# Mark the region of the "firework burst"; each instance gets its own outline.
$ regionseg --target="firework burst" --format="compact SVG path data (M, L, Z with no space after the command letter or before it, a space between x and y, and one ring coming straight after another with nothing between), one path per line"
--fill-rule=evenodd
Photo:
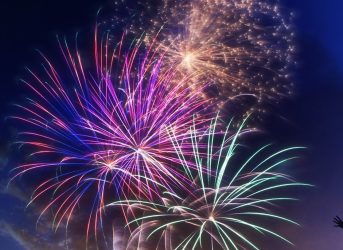
M278 102L280 98L291 94L292 88L292 83L289 75L295 61L294 35L291 24L292 14L280 7L276 1L234 0L189 0L183 1L165 0L157 7L148 5L140 15L125 5L130 21L125 18L116 18L113 23L127 23L126 28L134 33L148 30L145 42L149 44L154 43L160 53L164 54L165 61L176 66L178 71L178 79L190 74L194 74L192 81L186 83L208 84L211 86L204 89L203 97L215 100L219 107L227 109L240 115L252 112L259 114L266 112L267 106ZM158 38L154 36L159 32ZM153 16L154 11L157 15Z
M41 180L32 197L31 203L40 198L50 200L42 213L53 210L56 229L65 217L69 223L76 208L83 203L91 210L87 228L87 235L92 224L95 229L102 224L102 211L98 208L115 199L132 197L148 199L158 198L161 188L171 190L175 187L179 187L189 182L183 172L171 140L168 133L172 130L178 139L183 140L182 148L191 153L191 143L186 139L187 132L195 116L198 126L205 120L196 113L203 108L204 102L191 91L182 87L186 78L172 88L166 88L175 74L172 69L160 73L162 62L161 58L155 57L150 48L142 48L140 40L134 41L126 51L123 38L118 44L112 44L107 33L101 36L95 31L95 67L92 71L89 63L85 64L78 50L72 51L65 41L59 43L65 61L71 73L62 75L44 55L43 69L45 73L41 76L28 69L33 80L23 82L32 90L28 105L18 105L23 113L13 118L25 124L25 132L21 133L19 144L28 145L33 151L31 155L32 162L24 164L15 169L15 178L29 171L47 171L46 179Z
M197 167L191 193L164 192L163 202L139 201L134 200L113 202L110 206L129 204L130 209L140 209L143 215L130 221L129 225L138 225L131 237L130 244L139 244L139 239L142 235L153 242L150 246L159 249L259 249L254 240L255 236L268 235L278 238L291 244L288 240L266 225L273 221L278 223L282 222L298 224L272 210L277 202L295 200L284 194L286 188L308 185L296 182L290 177L277 170L279 168L295 157L281 158L285 153L303 149L299 147L293 147L284 149L271 154L264 158L260 158L261 154L268 149L269 145L260 148L239 167L235 168L233 162L238 145L238 137L242 135L242 125L236 134L230 137L227 129L219 146L215 147L216 135L215 130L217 122L213 122L209 130L207 139L208 145L207 152L202 152L198 145L200 139L196 130L192 129L191 135L193 144L193 158ZM175 141L176 148L184 165L188 167L187 156L182 154L182 150Z

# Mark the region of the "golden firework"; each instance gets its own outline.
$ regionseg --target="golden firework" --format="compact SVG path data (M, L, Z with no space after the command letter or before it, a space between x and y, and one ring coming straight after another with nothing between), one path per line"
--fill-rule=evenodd
M126 28L134 34L140 34L143 30L146 36L144 40L148 46L155 46L159 52L164 55L164 65L162 71L176 66L179 79L191 75L189 85L199 84L208 86L202 96L216 102L220 108L224 107L240 114L254 112L263 113L269 105L279 101L283 97L291 94L292 84L289 74L295 63L294 35L292 25L293 14L286 10L281 8L276 1L238 0L188 0L184 1L172 0L163 0L161 4L156 7L152 4L148 5L139 13L127 15L133 20ZM144 1L139 4L144 7Z

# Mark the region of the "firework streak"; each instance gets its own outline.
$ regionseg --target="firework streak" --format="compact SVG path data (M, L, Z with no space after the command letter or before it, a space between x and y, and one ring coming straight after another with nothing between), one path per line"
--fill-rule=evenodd
M28 69L32 77L31 81L22 80L32 90L28 105L18 105L22 111L22 115L13 117L25 124L26 132L21 133L19 144L28 145L33 149L31 156L32 162L24 164L15 169L15 178L25 172L46 170L57 174L41 180L32 197L32 202L40 198L53 196L41 214L52 208L54 212L54 223L57 229L64 217L69 221L75 209L84 197L90 207L90 215L87 228L87 233L92 223L95 228L101 223L102 211L98 208L117 199L132 197L150 200L158 198L162 190L173 190L191 182L183 172L182 166L169 135L171 130L182 142L181 148L191 154L191 142L186 137L194 118L200 127L204 120L197 112L202 109L204 102L188 89L183 87L189 79L185 78L171 88L166 89L176 73L171 69L160 73L162 58L157 56L148 48L142 49L141 41L132 42L129 49L124 50L124 38L120 43L113 45L105 34L101 37L95 31L95 71L87 70L78 49L73 53L65 41L59 43L65 61L71 74L60 73L43 54L43 68L45 73L40 76Z
M157 47L156 51L165 54L165 62L176 65L178 73L176 83L187 74L196 72L191 81L186 83L209 84L209 88L203 88L202 98L212 98L220 108L230 109L229 115L237 114L242 115L247 113L256 112L255 117L267 111L268 106L276 103L283 97L290 95L292 91L292 81L289 74L295 65L295 46L292 22L293 14L286 10L281 8L276 1L236 0L164 0L156 7L148 5L144 2L138 3L138 7L128 7L128 3L124 1L124 6L120 6L120 1L118 1L117 13L126 12L125 16L117 14L112 20L115 29L123 26L134 34L141 33L143 29L147 34L144 41L148 44L154 43ZM142 10L142 14L136 10ZM156 40L155 35L159 33Z
M285 158L286 154L298 152L302 147L293 147L271 152L270 145L263 146L242 162L235 155L241 148L239 138L252 130L244 128L245 124L230 123L227 127L220 122L228 116L244 117L254 111L256 116L267 111L268 106L291 94L292 89L289 71L294 65L294 37L291 24L293 15L270 1L240 0L164 0L158 5L138 1L140 14L134 15L127 1L116 1L118 15L109 22L98 22L95 30L93 55L81 54L78 46L72 49L64 39L58 39L63 63L53 63L43 54L42 73L28 69L30 77L22 82L31 90L26 105L18 105L21 114L11 117L24 125L18 143L32 152L27 162L14 169L12 180L28 172L38 173L32 180L36 185L30 203L44 204L41 215L52 212L54 229L56 229L86 215L86 237L90 239L90 232L94 230L96 243L107 244L99 240L97 233L101 227L104 239L113 234L113 244L124 245L118 238L125 238L129 229L128 249L233 249L259 249L256 240L260 235L269 236L291 243L281 233L276 231L271 222L297 223L283 216L273 205L292 200L288 192L288 188L308 185L296 181L281 171L294 157ZM118 26L126 31L117 43ZM210 120L214 113L221 113L223 117Z
M163 202L156 202L136 200L113 202L110 206L129 204L130 208L142 211L142 216L131 220L130 225L139 225L132 234L129 244L140 244L141 234L155 244L149 245L150 249L237 249L259 249L253 241L254 236L270 235L292 244L288 240L271 229L265 223L276 221L297 224L297 223L272 211L273 204L294 199L282 194L285 189L298 186L307 186L306 184L295 182L288 176L276 170L295 157L282 158L284 154L302 149L301 147L291 147L270 154L265 158L259 157L270 145L261 147L239 167L235 167L231 162L234 161L233 157L239 146L238 139L244 131L241 126L236 134L229 136L229 128L224 133L222 143L218 146L214 145L216 134L216 119L210 126L207 138L208 145L207 152L203 152L198 146L200 138L196 129L191 129L191 134L193 146L193 158L196 163L197 170L193 171L194 177L194 182L191 188L192 192L183 193L165 192ZM175 137L175 150L179 153L180 159L187 169L188 163Z

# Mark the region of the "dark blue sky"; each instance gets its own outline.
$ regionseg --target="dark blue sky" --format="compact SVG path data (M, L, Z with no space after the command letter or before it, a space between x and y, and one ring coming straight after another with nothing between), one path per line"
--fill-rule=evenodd
M343 0L284 0L284 5L295 11L297 17L296 28L298 35L299 67L296 77L297 95L283 103L277 113L266 120L264 125L274 142L280 145L289 144L305 145L309 148L303 163L295 173L298 178L316 185L315 188L298 193L300 200L297 204L291 206L289 213L304 225L300 228L290 231L284 229L297 246L293 248L283 245L284 249L319 250L327 249L334 250L343 249L343 231L333 227L332 218L336 215L343 215L343 53ZM94 23L96 11L100 6L110 2L105 0L91 1L74 0L44 1L26 1L14 0L10 2L0 4L1 13L0 32L0 111L2 118L11 112L10 103L18 101L25 92L17 85L17 79L24 71L24 66L36 63L38 58L34 49L39 48L45 52L56 51L56 45L55 34L66 34L70 36ZM3 121L0 125L0 147L2 159L8 158L7 150L13 129ZM2 206L4 201L9 201L6 197L0 196L0 217L10 208ZM6 245L11 243L0 237ZM0 180L5 178L5 173L0 171L0 175L4 175ZM15 247L9 248L5 247L9 250L21 248ZM285 120L279 118L281 115Z
M301 0L297 1L293 0L289 0L284 2L289 6L294 7L291 9L298 9L298 15L299 19L298 26L300 32L305 35L309 35L313 36L320 41L325 48L334 56L335 60L339 61L340 65L343 65L343 26L342 28L343 20L342 12L343 8L343 2L339 0Z
M302 0L292 1L284 1L287 6L296 11L299 43L299 59L300 67L297 73L297 94L294 99L284 104L282 114L291 122L289 126L280 122L273 123L268 130L273 132L273 137L283 141L288 141L292 143L302 143L308 146L309 150L300 176L317 186L312 190L300 194L301 202L293 208L292 213L299 218L302 225L300 231L291 233L296 245L295 249L313 250L332 249L343 249L343 231L332 226L332 217L336 214L343 215L343 91L343 1L337 0Z

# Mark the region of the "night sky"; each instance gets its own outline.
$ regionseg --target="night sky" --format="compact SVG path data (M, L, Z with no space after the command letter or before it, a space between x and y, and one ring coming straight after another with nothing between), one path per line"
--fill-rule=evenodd
M296 25L299 66L296 73L296 88L294 96L282 102L275 112L267 117L261 125L270 140L278 145L303 145L309 148L292 174L299 180L315 185L315 187L302 190L296 194L300 201L290 205L287 213L302 225L299 229L295 227L281 229L295 245L293 248L284 244L278 245L278 249L327 250L343 249L343 230L334 227L332 220L335 215L343 216L343 51L343 2L339 0L283 0L283 6L292 9L296 14ZM111 1L93 1L73 0L45 1L41 0L31 1L11 0L0 3L1 14L0 31L0 112L1 116L0 131L0 182L2 190L8 180L8 170L16 165L21 156L11 144L16 135L14 127L6 118L13 110L12 104L22 100L25 95L25 89L21 87L18 80L24 73L24 66L37 64L39 58L35 49L38 49L51 56L58 52L56 38L56 34L72 37L78 32L90 32L95 21L97 10L103 6L111 6ZM20 192L0 191L0 249L13 250L25 249L23 245L30 246L24 237L13 239L16 234L12 233L12 239L8 235L8 224L24 224L21 213L25 213L21 205L25 200ZM273 247L264 249L277 249Z

